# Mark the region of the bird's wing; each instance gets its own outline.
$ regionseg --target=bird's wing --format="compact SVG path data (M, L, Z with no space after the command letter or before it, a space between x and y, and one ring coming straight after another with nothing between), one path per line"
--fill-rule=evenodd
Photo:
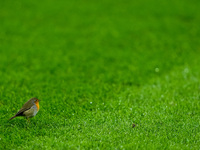
M25 109L20 109L16 114L15 116L24 116L23 113L24 112L30 109L31 108L23 108Z
M30 109L34 104L28 101L28 102L25 103L22 107L16 114L15 116L23 115L23 112Z

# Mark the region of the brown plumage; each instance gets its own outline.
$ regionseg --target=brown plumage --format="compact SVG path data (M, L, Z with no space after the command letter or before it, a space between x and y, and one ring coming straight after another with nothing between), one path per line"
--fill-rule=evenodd
M40 100L36 98L32 98L26 102L22 107L14 116L9 119L10 120L11 120L18 116L25 116L27 118L34 117L37 113L39 110L39 102Z

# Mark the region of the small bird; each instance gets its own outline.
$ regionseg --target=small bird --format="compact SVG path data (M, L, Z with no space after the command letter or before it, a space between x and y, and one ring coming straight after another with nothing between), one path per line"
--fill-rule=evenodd
M26 120L29 120L29 118L33 117L38 113L39 109L39 102L40 100L36 98L32 98L26 102L22 107L14 116L9 119L10 120L11 120L16 117L20 116L24 116L28 119Z

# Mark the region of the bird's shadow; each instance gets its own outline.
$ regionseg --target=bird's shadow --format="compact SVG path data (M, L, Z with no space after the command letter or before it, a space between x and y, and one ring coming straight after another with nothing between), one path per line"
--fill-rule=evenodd
M20 117L22 118L18 117L20 118L16 118L12 120L4 120L2 123L2 125L6 128L13 128L28 129L45 129L43 128L48 129L46 128L51 129L57 127L57 124L55 123L51 123L36 119L32 118L34 119L30 119L30 121L28 121L24 118Z
M30 127L35 125L35 121L34 120L30 122L29 122L24 118L15 118L17 119L9 120L4 120L3 125L4 127L9 128L13 128L14 127L28 129Z

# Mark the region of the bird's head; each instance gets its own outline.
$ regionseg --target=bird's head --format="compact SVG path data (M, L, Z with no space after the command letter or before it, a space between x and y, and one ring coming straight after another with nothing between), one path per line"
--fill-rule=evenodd
M38 111L39 109L39 101L41 101L37 98L32 98L32 102L36 104Z

